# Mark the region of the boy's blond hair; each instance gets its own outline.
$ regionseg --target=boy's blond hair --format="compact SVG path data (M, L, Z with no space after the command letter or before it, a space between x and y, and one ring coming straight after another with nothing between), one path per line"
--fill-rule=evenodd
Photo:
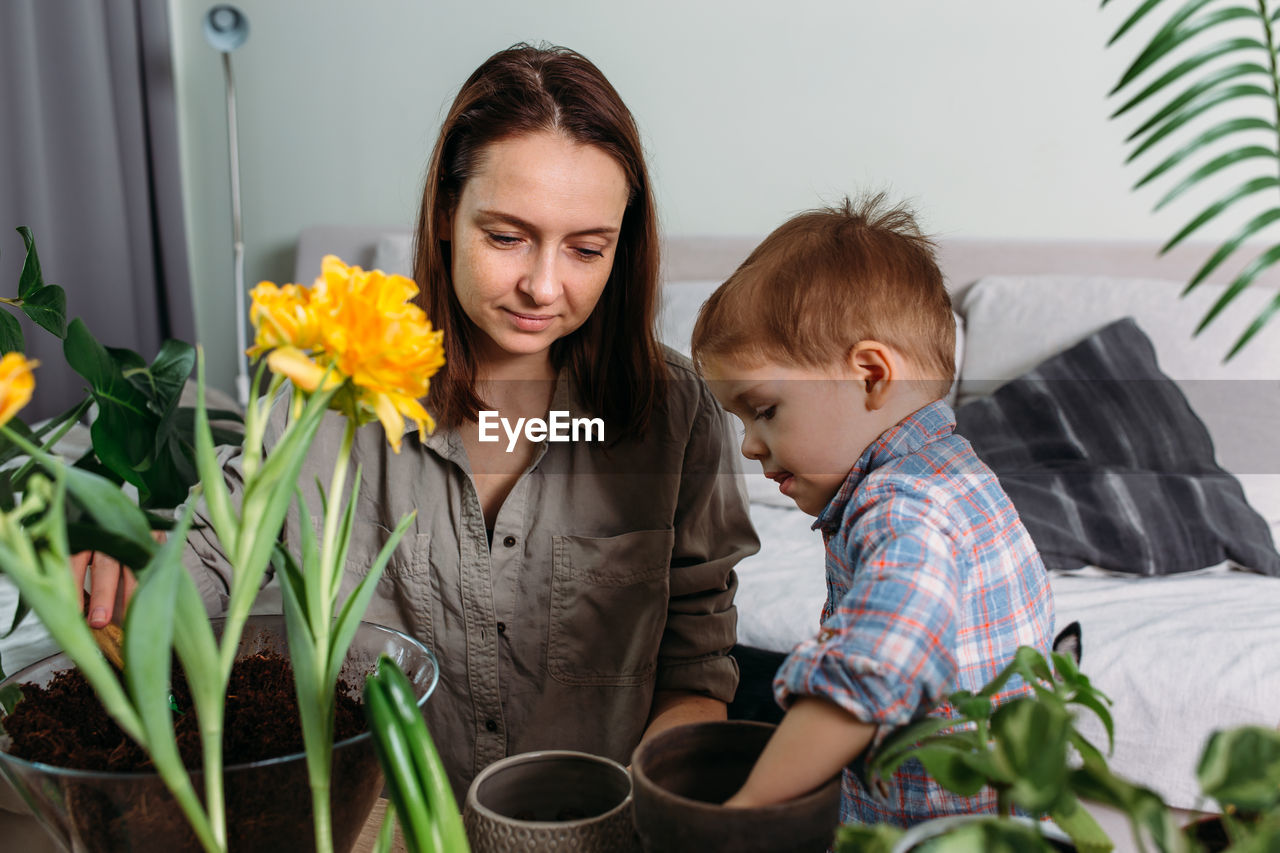
M903 205L888 207L882 193L854 203L847 198L838 206L808 211L795 216L771 233L701 308L692 336L693 360L700 370L708 358L736 357L751 363L769 360L809 367L822 367L844 360L853 346L863 340L878 340L899 352L928 378L930 392L943 399L955 378L955 327L951 302L934 256L934 244L922 234L911 211Z

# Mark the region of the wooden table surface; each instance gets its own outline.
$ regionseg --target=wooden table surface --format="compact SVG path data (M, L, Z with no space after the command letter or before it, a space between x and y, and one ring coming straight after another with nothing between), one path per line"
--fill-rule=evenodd
M370 816L352 848L352 853L370 853L374 850L377 837L380 830L388 801L384 798L379 798L375 804ZM408 853L398 824L391 849L395 853Z

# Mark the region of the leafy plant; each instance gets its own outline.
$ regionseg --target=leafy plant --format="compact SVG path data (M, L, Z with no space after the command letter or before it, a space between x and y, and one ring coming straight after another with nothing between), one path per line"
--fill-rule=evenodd
M173 526L168 513L186 500L198 477L194 461L194 408L179 405L181 393L196 361L193 346L174 340L166 341L150 365L133 350L102 346L79 318L67 323L65 291L57 285L45 283L34 238L27 227L19 227L26 251L16 297L0 299L9 309L21 311L37 325L62 340L66 362L87 382L86 398L34 430L14 419L8 427L14 438L0 436L0 510L13 511L37 464L29 449L33 445L48 454L83 417L92 414L90 429L91 448L72 463L75 469L95 473L117 487L127 483L134 491L152 529L165 530ZM104 552L130 566L146 566L155 548L125 534L121 527L102 523L74 489L65 496L67 546L71 553L89 550ZM9 311L0 311L0 355L23 352L26 341L17 318ZM238 443L240 432L220 426L210 428L215 443ZM12 619L0 636L13 632L30 611L27 602L20 598ZM216 410L209 414L220 422L239 421L235 412Z
M1076 707L1097 714L1112 742L1113 724L1107 707L1110 703L1066 655L1052 654L1054 668L1033 648L1021 647L1008 667L979 692L957 691L948 698L960 714L954 719L929 718L901 727L884 739L863 765L864 782L874 791L906 760L916 758L942 787L968 797L988 785L998 793L999 815L958 825L929 839L920 849L939 852L1051 850L1036 821L1009 821L1015 807L1031 817L1050 816L1082 853L1105 853L1114 845L1083 806L1086 801L1117 809L1128 818L1138 850L1146 850L1148 844L1161 853L1194 853L1205 848L1194 825L1181 829L1159 794L1114 775L1101 752L1075 728ZM1226 845L1208 848L1235 853L1275 850L1280 843L1280 730L1246 726L1214 733L1206 745L1196 771L1202 792L1220 804ZM850 826L838 829L836 850L842 852L889 853L902 843L904 832L887 826ZM989 701L1016 674L1034 691L995 708Z
M5 422L32 397L32 364L17 352L0 359L0 433L29 456L39 471L26 477L18 506L0 510L0 565L96 691L106 709L150 755L206 851L228 850L222 755L225 697L239 641L253 602L273 559L280 573L291 662L294 672L311 792L317 851L332 851L330 788L335 688L338 672L386 563L414 515L405 516L346 601L338 600L360 479L358 467L349 492L346 484L355 429L375 419L385 424L387 439L398 453L408 416L423 434L430 419L418 401L443 359L440 337L412 301L417 287L407 278L349 267L327 256L322 277L312 289L263 283L254 291L255 350L267 354L253 386L256 393L268 368L274 373L265 393L253 396L245 414L238 501L231 493L218 458L205 397L203 370L198 370L193 459L211 526L231 567L229 597L221 637L215 638L198 591L179 560L194 505L190 503L168 546L151 541L149 518L112 482L96 472L75 468L24 438ZM69 570L70 499L77 500L96 523L147 556L126 618L124 636L125 692L95 645L81 613L81 597ZM287 514L296 497L301 518L311 517L298 490L299 475L327 409L337 409L347 421L329 490L323 493L323 539L304 522L300 556L288 553L278 541ZM171 653L175 652L185 673L199 725L204 781L202 802L178 754L168 699ZM267 424L276 402L289 405L287 422L267 454L264 447Z
M1248 241L1270 235L1270 245L1243 267L1200 322L1197 333L1214 320L1244 289L1280 260L1280 238L1274 236L1280 217L1280 88L1275 27L1280 15L1275 3L1262 0L1248 6L1221 0L1187 0L1179 4L1165 4L1168 16L1123 73L1110 95L1131 93L1111 118L1126 116L1139 107L1150 108L1150 114L1126 139L1133 147L1126 163L1151 155L1158 145L1178 143L1137 181L1134 190L1163 178L1173 183L1156 204L1157 211L1227 168L1243 163L1256 168L1255 174L1194 215L1160 250L1162 255L1226 212L1248 202L1258 211L1213 253L1189 281L1184 292L1192 291ZM1241 334L1226 356L1231 358L1262 329L1280 307L1278 294ZM1113 45L1162 5L1160 0L1144 0L1119 26L1107 45ZM1238 34L1247 26L1255 31L1252 37Z
M440 758L416 703L411 685L394 660L383 654L375 672L367 677L364 693L365 708L379 762L383 770L391 800L379 838L379 851L389 849L394 814L401 823L409 853L467 853L469 846L458 808Z

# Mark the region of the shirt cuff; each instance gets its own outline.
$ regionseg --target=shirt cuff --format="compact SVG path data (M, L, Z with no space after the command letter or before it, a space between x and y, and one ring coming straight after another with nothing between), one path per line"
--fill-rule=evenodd
M661 664L658 671L655 686L655 690L680 690L699 694L728 703L734 699L739 681L739 671L735 659L726 654L717 654L699 659Z

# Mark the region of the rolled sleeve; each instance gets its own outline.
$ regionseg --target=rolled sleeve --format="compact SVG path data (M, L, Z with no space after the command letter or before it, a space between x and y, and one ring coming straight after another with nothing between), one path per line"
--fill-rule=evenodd
M195 498L196 503L193 518L193 526L188 535L183 561L199 592L208 614L215 616L223 614L228 604L233 569L210 522L204 497L200 495ZM242 448L238 446L222 446L217 449L218 461L234 507L237 512L243 492L243 475L240 464Z
M846 553L853 580L848 590L832 607L818 636L799 645L781 666L773 684L778 702L786 708L800 695L826 697L862 721L893 726L904 724L941 701L956 682L957 662L953 652L958 622L960 586L956 562L944 525L932 523L935 513L929 502L897 497L872 504L859 520Z
M693 691L727 702L732 701L738 684L738 665L728 653L736 641L737 612L733 602L738 585L734 565L759 549L759 542L750 521L745 498L739 485L733 445L725 416L709 392L701 382L681 474L671 566L668 616L659 651L656 688Z

